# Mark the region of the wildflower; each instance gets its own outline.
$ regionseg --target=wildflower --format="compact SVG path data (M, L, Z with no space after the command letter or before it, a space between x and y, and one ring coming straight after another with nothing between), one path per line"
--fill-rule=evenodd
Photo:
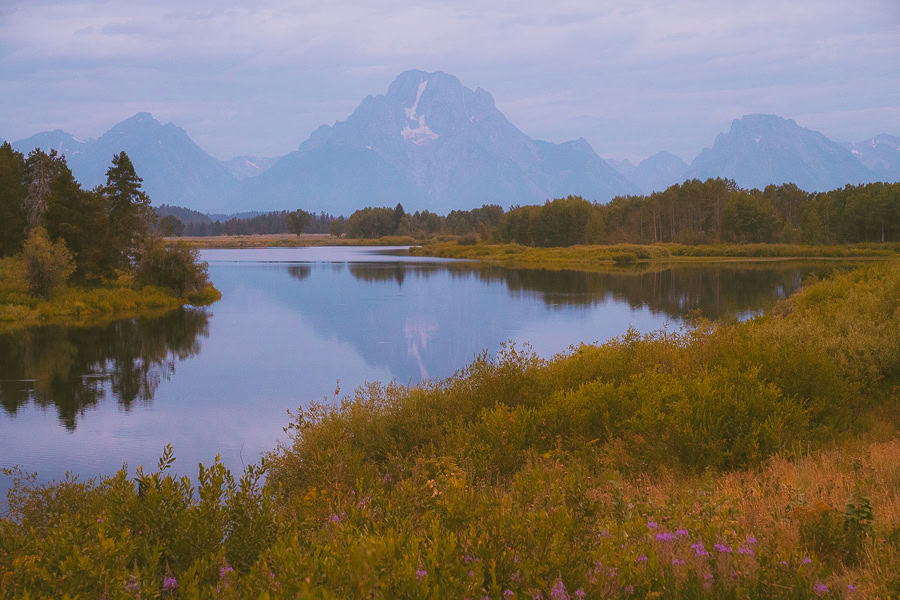
M520 583L521 578L520 573L518 570L511 575L511 580L515 583Z
M551 600L569 600L569 595L566 590L565 586L561 579L557 579L550 591L550 596Z
M711 573L707 573L704 575L704 579L707 581L711 581L714 579L714 575Z
M382 483L385 484L392 482L392 478L390 474L386 473L383 477L382 479Z
M578 588L574 593L575 598L579 599L580 600L584 599L586 595L585 591L581 588Z
M649 521L646 526L650 529L656 529L659 527L658 526L657 522L653 521Z
M672 565L675 566L684 565L685 561L676 557L675 556L672 560Z
M474 571L470 570L469 572L468 570L468 575L470 578L475 576Z
M427 576L427 572L423 569L419 569L415 571L415 575L418 582L420 580Z
M103 519L102 517L98 517L97 522L98 523L103 523Z
M851 583L848 583L847 588L848 591L850 592L854 592L856 591L856 587Z
M329 517L329 522L332 523L338 524L342 521L339 515L335 513L334 513Z
M233 567L227 565L220 568L220 578L224 578L227 574L232 572L234 571Z
M743 546L738 548L738 553L740 554L747 555L749 556L754 554L754 552L751 548L745 547L744 548Z
M747 544L753 545L757 544L758 540L753 535L749 535L746 540Z
M812 561L810 557L804 557L802 561L803 564L806 565L810 564Z
M465 555L464 558L464 562L465 564L469 564L474 561L473 560L472 556L468 555Z
M175 577L168 576L164 578L163 585L163 591L172 591L178 588L178 583Z
M817 595L821 595L829 593L829 588L823 583L818 583L814 588L814 590Z
M634 591L634 587L631 585L626 585L624 588L624 592L628 595L632 594Z
M516 554L513 558L514 565L515 563L516 565L519 561L519 559L517 555Z
M676 536L682 537L689 536L689 531L686 529L677 529L676 532Z
M694 551L697 556L709 556L709 554L706 550L702 541L695 543L691 545L691 549Z
M646 562L648 561L648 557L647 556L642 554L637 558L637 562Z
M656 534L656 541L671 541L675 539L674 535L668 532L662 532Z
M719 552L722 553L729 553L733 552L732 546L728 546L718 543L714 545L714 549Z
M786 567L788 566L788 562L784 560L783 559L780 563L781 565Z
M514 596L514 592L512 590L508 589L507 589L503 592L503 596L506 598L511 598Z

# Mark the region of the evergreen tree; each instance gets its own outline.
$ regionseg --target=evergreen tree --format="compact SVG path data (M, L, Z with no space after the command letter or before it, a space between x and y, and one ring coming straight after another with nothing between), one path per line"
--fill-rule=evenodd
M107 171L107 182L103 190L109 222L109 235L106 248L110 251L109 261L113 266L126 267L132 263L136 255L137 248L148 233L154 217L149 198L142 190L142 179L138 176L128 155L123 151L113 157L112 164Z
M26 219L24 204L24 199L27 194L27 189L25 183L25 163L23 155L13 150L9 143L4 143L0 148L0 257L14 254L21 250L25 235Z

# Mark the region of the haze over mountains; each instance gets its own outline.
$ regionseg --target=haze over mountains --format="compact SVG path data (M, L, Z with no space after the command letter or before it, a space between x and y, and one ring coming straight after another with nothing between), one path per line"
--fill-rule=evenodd
M668 152L660 152L639 163L604 161L584 138L558 144L532 139L505 118L487 90L467 88L454 76L441 72L406 71L397 77L384 95L367 96L346 120L319 127L295 151L279 158L240 157L219 162L192 141L183 128L158 122L148 113L139 113L118 124L96 140L80 140L60 130L40 133L12 145L25 154L35 147L64 154L77 179L87 188L103 183L112 155L124 149L131 157L154 203L184 206L204 212L220 213L301 208L346 215L363 206L404 204L407 210L428 210L441 213L493 203L505 205L540 203L547 199L574 194L602 203L618 195L652 193L689 178L729 177L746 188L791 182L812 192L872 181L900 181L900 138L884 134L853 144L839 144L788 119L770 115L749 115L734 121L729 132L723 133L689 165Z

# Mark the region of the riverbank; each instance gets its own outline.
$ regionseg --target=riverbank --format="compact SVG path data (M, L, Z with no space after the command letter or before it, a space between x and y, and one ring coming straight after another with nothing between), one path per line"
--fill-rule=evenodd
M361 239L331 236L330 234L260 234L256 235L191 236L164 238L167 245L183 244L191 248L204 249L230 249L284 247L339 246L407 246L422 243L414 238L407 236L393 236L371 239Z
M657 262L675 263L680 262L731 262L801 260L870 259L900 259L900 244L816 245L776 244L741 244L695 245L671 244L637 245L626 244L559 247L530 247L517 244L494 244L480 243L465 245L450 241L423 244L410 249L410 254L416 256L428 256L485 262L506 266L530 268L588 270L599 266L622 265Z
M634 333L601 345L583 345L547 361L512 347L496 358L480 357L452 378L412 387L373 384L342 400L307 407L286 427L290 439L236 482L219 463L200 470L199 489L168 473L175 457L166 454L155 473L125 471L101 481L36 485L22 471L9 497L10 515L0 520L0 593L3 597L80 595L86 597L455 598L858 598L895 597L900 585L895 566L900 558L900 306L900 264L870 265L808 286L758 319L642 336Z
M221 296L217 289L209 283L201 292L180 297L165 289L149 285L135 290L131 277L123 276L100 287L87 288L73 285L66 286L50 299L37 298L28 293L22 260L15 258L0 259L0 331L11 331L27 327L50 324L63 325L91 325L115 319L149 316L157 316L184 305L206 306L218 300Z

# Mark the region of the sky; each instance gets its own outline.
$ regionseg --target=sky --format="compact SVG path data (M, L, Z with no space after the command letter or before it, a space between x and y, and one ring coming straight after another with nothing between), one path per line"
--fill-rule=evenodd
M238 155L277 156L294 150L319 125L345 119L366 95L383 94L395 76L406 69L440 70L456 75L467 87L488 89L508 119L531 137L559 142L584 136L602 157L638 160L664 149L690 161L741 115L764 112L790 118L837 141L859 141L880 133L900 134L900 0L593 0L493 0L344 0L308 2L293 0L113 0L0 0L0 139L16 140L59 127L79 138L98 137L116 123L142 110L183 127L199 145L220 160Z

